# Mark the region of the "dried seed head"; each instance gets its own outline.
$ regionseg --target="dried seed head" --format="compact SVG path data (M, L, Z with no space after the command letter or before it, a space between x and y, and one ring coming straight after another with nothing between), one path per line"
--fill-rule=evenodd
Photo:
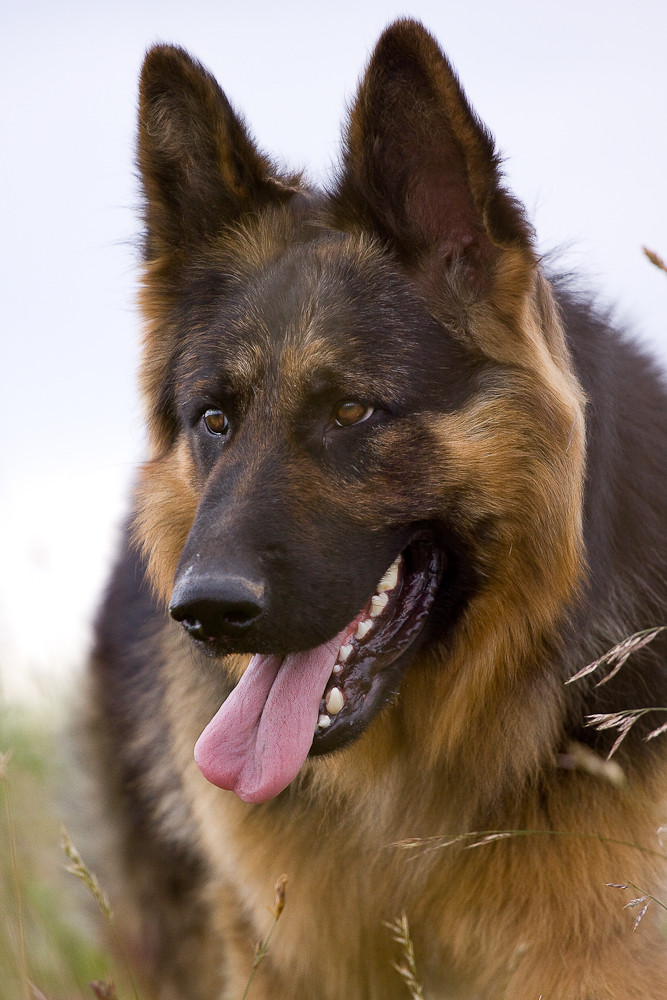
M655 628L647 629L635 633L613 647L600 657L579 671L567 680L566 684L573 683L592 673L601 666L614 667L611 671L599 681L597 686L606 683L614 677L631 655L654 640L658 634L665 630L667 626L660 626Z
M81 881L96 901L101 911L109 923L113 924L113 915L108 898L100 886L96 876L91 872L70 840L67 831L62 827L61 834L61 846L72 864L68 865L65 870L73 875Z
M633 927L633 931L635 931L646 912L649 906L649 902L647 902L637 916L634 922Z
M89 984L94 995L100 1000L117 1000L117 993L114 985L112 981L107 982L99 980L98 981L94 981Z
M275 887L275 892L274 915L277 920L280 916L284 907L286 894L287 875L284 874L279 877Z
M650 262L663 271L667 272L667 264L662 260L658 254L651 250L643 246L643 251L646 256Z
M624 908L634 908L646 902L646 895L638 898L631 900L625 904Z
M13 748L4 753L0 753L0 780L6 779L7 769L13 755Z

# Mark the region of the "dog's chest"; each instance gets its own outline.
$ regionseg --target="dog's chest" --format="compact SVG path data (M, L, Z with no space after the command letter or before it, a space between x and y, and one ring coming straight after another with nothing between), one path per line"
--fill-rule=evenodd
M234 981L229 984L229 997L242 995L252 963L254 944L265 940L274 921L275 884L281 875L287 876L284 906L271 936L267 953L253 980L253 995L295 1000L404 1000L407 988L405 970L410 970L409 951L415 948L414 975L433 1000L460 1000L466 995L447 970L453 966L442 933L442 914L427 921L414 901L424 899L424 878L403 854L398 862L390 837L379 833L372 843L346 838L342 830L326 829L316 816L282 817L277 809L271 819L259 809L253 815L225 794L223 809L217 796L214 822L206 826L217 831L208 846L222 883L218 896L223 899L217 923L233 954L227 964ZM408 925L399 926L405 914ZM237 900L230 908L230 895Z

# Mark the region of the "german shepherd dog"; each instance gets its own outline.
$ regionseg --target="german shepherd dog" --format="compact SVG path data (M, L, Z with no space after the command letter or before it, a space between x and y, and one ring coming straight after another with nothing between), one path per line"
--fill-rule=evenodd
M182 49L159 44L146 57L141 79L138 154L144 200L143 313L146 331L141 376L152 451L140 474L125 544L99 618L92 674L95 757L126 880L118 894L126 929L155 996L185 1000L240 1000L249 981L254 947L269 932L276 880L287 877L283 912L248 992L254 1000L430 1000L656 1000L667 997L667 941L660 921L665 852L661 846L667 752L657 715L638 716L609 764L604 761L619 732L590 725L591 717L667 705L664 633L640 648L611 677L604 664L569 685L573 675L631 633L665 624L667 551L667 399L652 364L542 267L526 212L504 186L493 141L468 104L449 62L421 24L401 19L381 35L350 110L340 168L327 192L279 170L258 148L212 76ZM638 908L624 905L643 896L651 904L633 933Z

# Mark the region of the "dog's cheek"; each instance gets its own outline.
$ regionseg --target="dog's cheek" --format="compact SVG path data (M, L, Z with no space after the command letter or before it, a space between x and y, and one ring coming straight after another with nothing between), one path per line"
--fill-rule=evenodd
M450 501L447 451L437 439L438 420L436 414L424 413L401 418L377 434L354 463L354 472L343 495L339 490L333 498L340 503L340 513L358 525L375 530L399 527L422 521L431 521L446 516ZM415 490L415 481L422 485L419 490Z
M177 564L196 515L199 499L195 485L196 475L190 451L186 443L181 439L167 454L149 461L142 467L136 493L136 509L134 539L146 558L148 575L154 591L159 599L167 604L171 594Z
M565 416L553 443L535 429L534 414L524 400L479 399L468 411L441 417L437 431L442 440L441 452L447 450L449 489L456 502L452 516L462 536L467 538L481 561L486 577L500 587L503 579L515 595L517 606L533 609L533 620L553 623L579 586L583 571L581 530L581 495L583 456L578 425L571 433L569 448ZM544 418L544 401L533 397L533 410ZM492 529L480 532L482 524Z

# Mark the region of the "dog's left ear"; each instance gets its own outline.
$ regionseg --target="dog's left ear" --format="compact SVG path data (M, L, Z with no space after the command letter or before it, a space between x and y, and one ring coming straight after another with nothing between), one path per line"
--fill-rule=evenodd
M393 23L382 35L373 54L351 110L342 169L334 199L340 225L355 228L357 219L390 244L407 264L435 256L443 266L455 260L464 264L471 278L483 280L500 247L518 246L530 249L532 233L521 206L502 186L498 159L491 136L472 111L453 70L433 37L416 21L404 20Z

